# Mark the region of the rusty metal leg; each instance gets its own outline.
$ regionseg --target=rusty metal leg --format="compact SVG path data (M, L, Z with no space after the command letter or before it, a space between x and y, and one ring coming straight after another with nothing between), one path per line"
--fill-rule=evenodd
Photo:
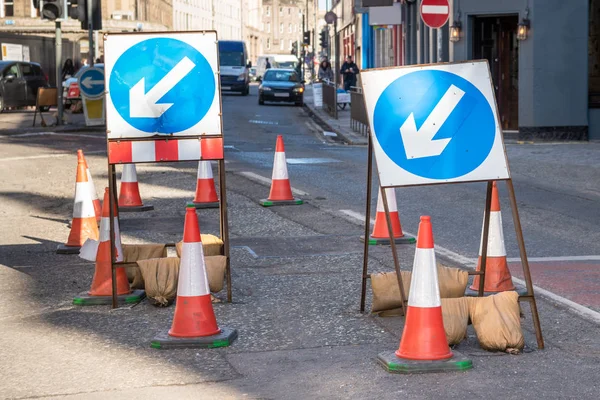
M227 301L231 303L232 301L232 286L231 277L230 254L230 248L228 226L228 212L226 195L225 162L222 158L218 163L219 184L220 190L221 232L221 236L224 243L224 251L226 259L226 268L227 290Z
M520 256L527 289L527 296L530 303L538 347L540 349L544 349L544 343L539 316L536 303L531 275L521 226L520 219L518 212L517 203L513 185L512 179L507 180L507 185L514 225L520 252Z
M365 236L363 254L363 260L362 283L361 289L360 312L364 312L365 308L366 293L366 289L368 274L368 267L369 245L368 240L370 232L370 214L372 190L372 142L369 136L368 145L367 177L366 205L365 214Z
M401 302L401 306L402 314L406 316L406 306L405 301L407 300L405 295L398 256L395 242L393 233L393 229L387 200L386 189L381 187L381 183L379 182L380 189L386 217L386 221L388 226L388 230L393 258L395 270L397 275L397 279L399 287ZM365 242L367 242L367 237L365 237Z
M488 181L487 185L484 218L483 235L482 239L481 260L479 280L478 296L483 296L484 292L484 288L486 273L487 258L489 235L490 216L491 210L491 199L492 195L493 181Z
M110 236L111 273L112 295L112 307L113 309L118 307L117 290L116 269L114 264L115 260L115 240L114 211L116 208L116 198L115 194L116 190L116 174L114 165L109 164L108 172L109 188L109 214Z

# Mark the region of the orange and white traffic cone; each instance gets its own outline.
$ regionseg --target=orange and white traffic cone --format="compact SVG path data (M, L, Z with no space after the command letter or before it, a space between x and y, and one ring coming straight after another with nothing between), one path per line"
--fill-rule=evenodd
M102 208L93 180L87 161L84 156L83 152L80 148L77 153L79 161L80 158L84 160L88 180L94 207L97 222L100 222L102 212Z
M197 176L197 184L195 196L193 202L197 209L206 208L219 208L219 200L217 196L213 174L210 161L199 161Z
M495 182L493 182L490 216L487 254L484 287L484 292L489 293L495 293L515 290L510 271L507 264L506 252L503 232L501 211L498 190ZM480 276L476 275L471 286L467 289L466 294L477 296L480 283ZM481 258L483 243L483 231L484 227L482 225L482 235L480 245L478 262L476 270L481 271Z
M99 241L88 240L82 248L80 256L86 259L95 261L95 270L90 291L75 298L73 302L76 305L93 305L110 304L112 301L112 268L111 257L109 197L109 188L105 188L100 228L100 236ZM119 302L130 304L141 301L145 296L144 290L137 290L132 293L129 284L124 267L116 268L117 293ZM115 263L124 261L120 235L118 216L116 207L113 208L114 245ZM93 252L95 248L95 256L92 258L89 257Z
M422 216L419 227L407 309L405 323L399 347L395 353L387 352L379 354L379 362L390 372L409 373L451 371L462 370L472 368L471 360L462 359L458 360L450 349L446 338L443 321L433 237L431 221L429 216Z
M121 177L121 184L118 202L119 211L124 212L128 212L149 211L155 208L151 205L144 205L140 195L135 164L123 164L123 171Z
M98 227L93 202L84 159L78 155L78 161L76 177L75 197L74 202L71 229L67 242L63 245L59 245L57 249L57 254L78 254L81 247L88 238L97 240L99 235Z
M390 245L390 239L388 227L382 195L382 188L380 187L378 192L378 196L376 216L372 234L369 239L369 245ZM398 244L407 244L415 243L415 239L404 235L400 221L394 188L386 188L386 194L392 227L394 242ZM364 240L364 236L361 236L361 241Z
M188 204L186 210L181 258L178 281L176 306L171 328L167 333L158 336L151 342L151 347L160 349L165 348L200 347L222 347L230 345L237 336L237 330L218 327L212 304L205 264L197 213L194 204Z
M285 151L283 138L280 134L277 138L272 176L272 180L270 192L268 199L264 199L260 201L260 204L265 207L279 205L299 205L304 203L301 199L294 198L288 174Z

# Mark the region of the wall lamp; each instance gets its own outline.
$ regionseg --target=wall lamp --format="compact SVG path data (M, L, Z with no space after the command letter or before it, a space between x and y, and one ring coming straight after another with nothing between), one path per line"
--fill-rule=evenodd
M517 39L520 40L526 40L528 36L528 34L530 27L530 20L528 19L529 13L529 8L526 8L525 13L525 17L520 20L522 21L518 24L517 35Z
M460 21L456 19L450 27L449 35L450 34L449 40L452 42L458 42L460 39L461 29L462 25Z

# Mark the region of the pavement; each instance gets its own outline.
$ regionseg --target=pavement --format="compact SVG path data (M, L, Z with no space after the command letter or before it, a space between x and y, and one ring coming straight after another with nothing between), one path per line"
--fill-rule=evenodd
M99 194L107 180L105 138L100 132L41 132L25 135L0 133L0 168L7 172L0 177L0 277L0 321L4 346L0 347L0 399L266 399L463 398L597 398L600 345L597 299L600 292L600 280L596 279L600 241L597 221L600 214L600 144L511 144L507 146L528 251L536 285L555 296L537 295L546 348L538 351L528 306L524 303L522 325L526 345L524 354L512 355L481 350L473 329L456 349L473 360L474 369L465 372L402 376L386 373L376 362L377 353L397 349L404 322L400 317L381 318L359 310L364 221L366 147L344 145L323 134L323 129L304 108L285 105L258 106L255 86L250 96L223 95L233 294L233 303L219 302L214 307L219 325L238 329L239 337L230 348L162 351L149 348L150 339L171 325L174 307L157 308L146 302L113 310L104 306L84 308L72 306L73 297L89 288L94 265L75 256L60 256L53 250L68 237L72 204L77 148L84 149ZM415 234L420 214L432 217L438 260L452 266L470 268L478 253L485 185L479 183L396 190L404 233ZM123 243L161 243L177 241L182 237L184 206L195 193L196 163L138 164L141 197L156 210L120 215ZM278 134L284 135L290 177L296 194L306 200L303 206L262 208L257 203L268 194L275 140ZM504 185L500 185L507 251L518 279L517 249ZM394 267L389 247L383 246L370 249L369 272L388 271ZM200 226L203 233L219 233L217 210L200 210ZM410 270L415 246L401 244L398 255L402 269ZM578 313L565 299L589 311ZM368 289L367 310L372 300Z
M63 116L63 124L56 126L57 116L57 110L53 107L47 112L42 113L46 126L42 126L42 120L38 111L36 118L35 125L33 124L35 111L33 107L14 110L5 110L0 115L0 132L4 135L13 134L43 132L64 132L75 131L79 132L86 131L105 131L105 127L87 127L85 123L85 118L83 112L79 113L73 113L69 110L65 110Z

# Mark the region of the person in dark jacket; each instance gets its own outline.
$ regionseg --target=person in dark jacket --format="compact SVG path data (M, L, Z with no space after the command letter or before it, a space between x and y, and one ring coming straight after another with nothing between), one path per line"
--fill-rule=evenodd
M265 62L266 60L265 69L270 69L271 67L271 65L268 58L267 59L266 57Z
M63 81L69 77L73 76L75 74L75 70L74 65L72 59L68 58L65 62L63 66L62 73L62 79Z
M357 65L352 61L352 56L347 56L346 60L342 66L340 72L343 76L344 80L344 90L348 91L354 86L356 86L357 79L356 76L359 72Z

